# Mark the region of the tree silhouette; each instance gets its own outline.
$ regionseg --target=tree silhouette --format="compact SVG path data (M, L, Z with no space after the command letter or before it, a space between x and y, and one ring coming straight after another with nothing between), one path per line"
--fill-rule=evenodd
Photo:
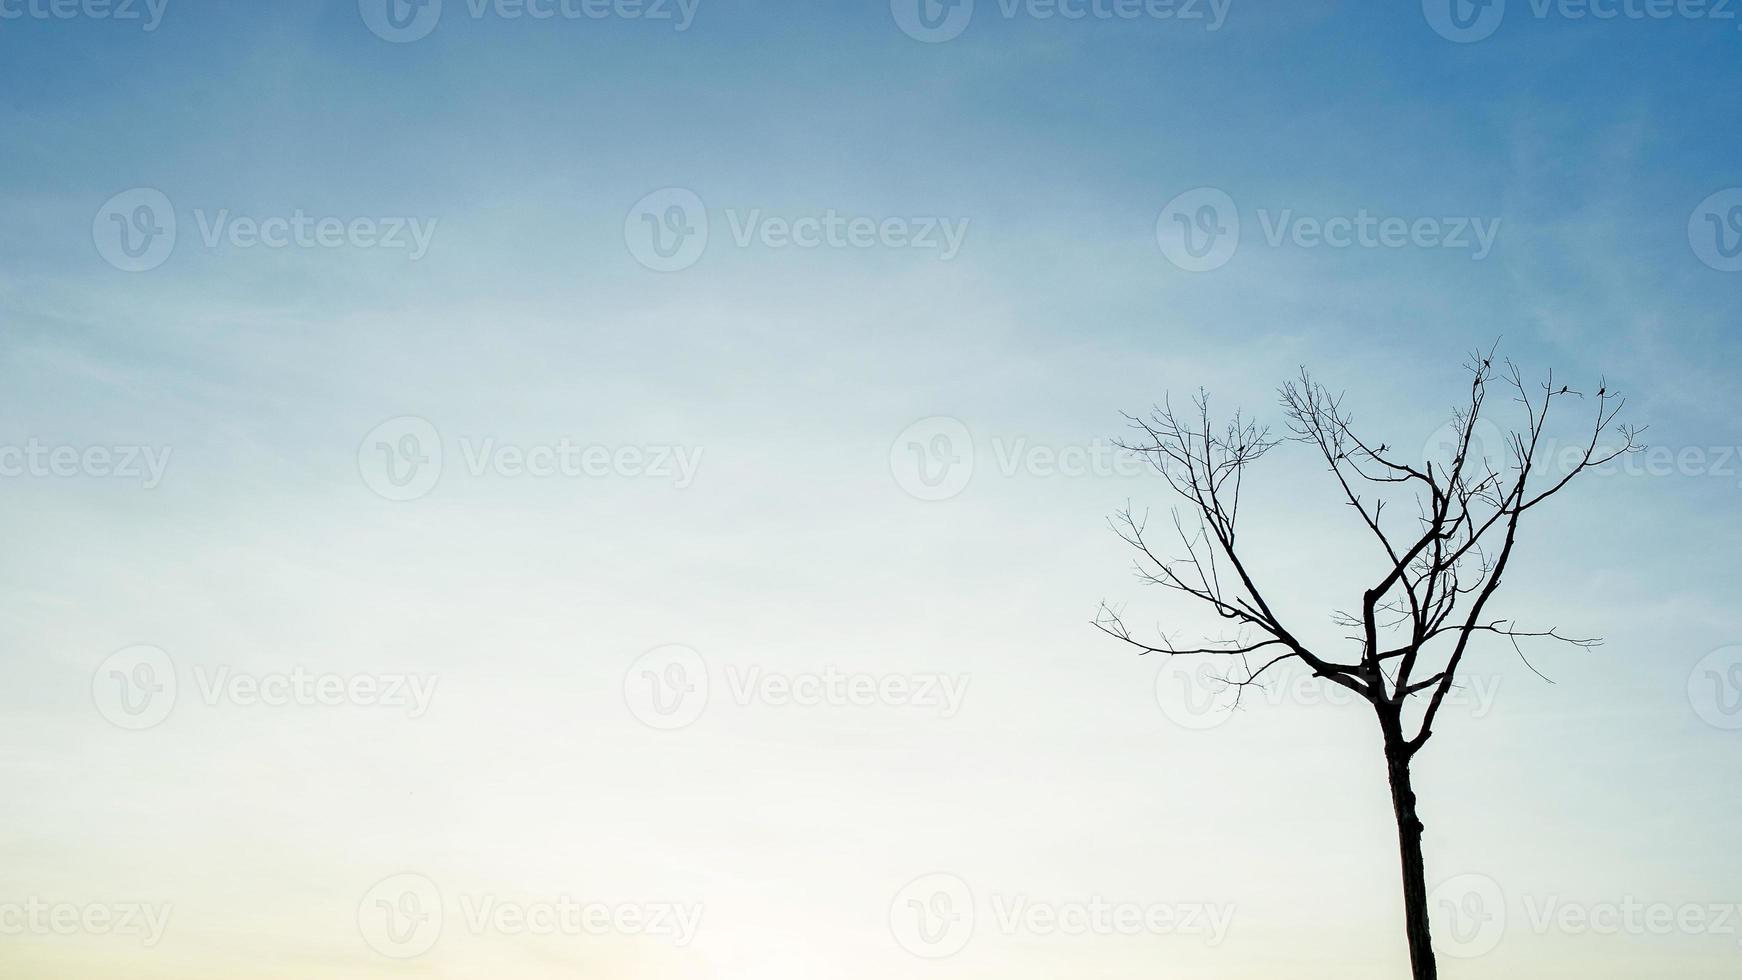
M1471 357L1469 399L1453 414L1451 460L1415 462L1356 436L1341 401L1305 372L1279 390L1289 435L1278 438L1238 413L1220 430L1211 421L1207 395L1198 393L1191 416L1177 415L1168 403L1144 417L1127 416L1136 435L1120 447L1149 459L1187 506L1173 509L1173 530L1183 553L1166 559L1151 548L1146 517L1135 516L1128 504L1110 523L1136 552L1140 579L1190 596L1236 627L1238 638L1177 648L1163 633L1153 645L1133 637L1117 611L1103 603L1094 625L1145 653L1226 658L1225 680L1238 697L1281 663L1298 660L1315 676L1349 689L1372 706L1378 722L1399 838L1406 927L1414 980L1433 980L1438 974L1430 933L1420 816L1412 783L1412 762L1432 736L1434 723L1476 638L1504 637L1529 667L1521 641L1541 638L1586 647L1600 643L1492 616L1488 608L1514 554L1522 518L1592 468L1639 448L1639 430L1614 422L1625 402L1604 383L1597 390L1588 435L1560 474L1547 470L1545 431L1554 408L1585 396L1550 377L1539 385L1528 385L1510 360L1497 369L1492 352ZM1382 572L1361 597L1358 613L1336 611L1332 620L1351 629L1352 659L1311 647L1281 620L1251 571L1236 529L1245 470L1286 439L1309 444L1321 454L1342 495L1370 534ZM1489 458L1477 434L1492 386L1512 392L1524 418L1507 436L1499 459ZM1397 501L1412 499L1414 514L1396 520ZM1614 429L1619 445L1599 447L1604 433Z

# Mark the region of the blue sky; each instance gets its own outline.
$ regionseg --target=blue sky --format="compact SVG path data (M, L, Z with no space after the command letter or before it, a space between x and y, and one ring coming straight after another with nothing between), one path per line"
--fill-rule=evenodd
M1700 17L1586 19L1512 0L1490 36L1464 44L1437 33L1424 6L1232 1L1218 30L1176 19L1046 18L979 0L959 37L917 41L888 3L699 3L688 29L634 18L514 20L449 0L428 36L396 44L371 32L359 3L168 4L158 25L37 15L0 2L0 451L142 447L169 453L159 478L7 469L0 578L0 767L22 800L0 823L0 915L27 899L173 906L160 943L25 931L0 948L9 976L561 976L589 968L630 977L1390 977L1404 962L1392 832L1371 718L1295 687L1200 730L1164 697L1170 668L1132 658L1086 625L1103 598L1187 633L1217 625L1134 582L1104 518L1126 501L1166 509L1162 483L1100 463L1077 475L1023 453L1096 460L1129 412L1201 387L1276 424L1274 388L1306 364L1392 445L1427 447L1461 392L1464 355L1498 340L1528 373L1620 386L1664 465L1591 476L1532 528L1502 601L1523 620L1608 638L1596 652L1543 651L1544 685L1502 645L1481 651L1476 701L1446 725L1422 763L1430 884L1477 874L1504 892L1506 936L1445 976L1734 976L1735 934L1599 935L1532 924L1547 902L1742 902L1734 837L1738 622L1737 271L1726 271L1742 116L1738 21ZM1249 533L1291 613L1324 643L1374 567L1323 473L1292 446L1257 471ZM460 909L479 895L523 903L563 892L615 902L697 901L708 916L682 947L635 934L527 939L468 927ZM1085 898L1235 908L1227 935L1060 936L1000 926L1005 898L1062 904ZM968 678L959 713L733 700L745 672ZM202 697L213 671L277 678L295 669L440 679L426 713ZM981 903L968 948L935 962L913 954L887 920L911 882L958 875ZM626 687L672 643L697 651L714 685L704 715L677 731L644 724ZM449 910L439 942L413 956L361 922L381 883L408 872L438 884ZM113 658L143 645L167 655L180 687L163 719L131 731L103 710ZM1241 230L1233 254L1198 272L1177 248L1175 202L1203 187L1223 193ZM108 235L146 190L162 195L174 248L132 272ZM967 432L965 485L942 500L904 468L905 446L952 430ZM1325 247L1312 229L1363 216L1426 225L1445 246ZM673 187L701 203L676 218L709 231L700 254L665 272L637 235L664 220ZM599 474L529 477L514 464L564 442L633 452ZM427 423L443 456L433 486L400 486L379 461L415 432ZM299 216L344 227L332 246L264 248L243 227ZM879 229L865 246L791 247L781 229L835 216ZM389 227L429 233L420 249L381 247ZM914 243L947 226L962 233L954 252ZM690 476L659 473L653 455L694 461ZM1486 249L1446 241L1486 226ZM1711 675L1717 708L1689 694Z

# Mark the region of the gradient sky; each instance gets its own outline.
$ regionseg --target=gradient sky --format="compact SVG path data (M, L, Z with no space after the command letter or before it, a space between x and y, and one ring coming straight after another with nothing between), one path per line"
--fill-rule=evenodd
M1406 969L1395 847L1376 729L1365 710L1286 693L1196 727L1157 701L1175 680L1088 626L1101 599L1189 637L1216 624L1137 581L1104 518L1127 501L1166 511L1165 485L1150 475L1000 467L1013 446L1098 450L1131 412L1197 389L1279 424L1274 388L1306 364L1391 445L1430 447L1464 387L1463 357L1498 340L1528 373L1621 387L1648 441L1686 463L1588 477L1527 529L1500 606L1524 622L1608 639L1596 650L1540 649L1541 682L1503 643L1479 648L1470 668L1493 702L1450 713L1418 765L1431 884L1479 874L1504 894L1506 933L1484 956L1443 961L1445 977L1734 977L1742 930L1599 935L1533 924L1547 903L1742 903L1739 772L1738 567L1738 273L1698 238L1704 201L1742 206L1742 38L1736 19L1578 19L1511 0L1490 37L1449 41L1419 5L1233 0L1219 29L1176 19L1043 19L981 0L959 37L927 44L902 31L903 3L700 2L689 28L638 19L509 19L450 0L429 36L398 44L372 33L356 0L266 4L169 1L154 29L5 0L0 23L0 446L168 448L162 481L28 471L0 475L0 775L0 969L17 978L563 977L688 978L1391 978ZM1245 534L1286 615L1327 649L1377 564L1306 448L1285 445L1255 472ZM634 935L527 937L468 931L460 901L536 902L561 896L610 903L701 903L706 917L687 946ZM195 670L266 676L293 671L436 676L429 709L202 703ZM1227 935L1057 936L1001 927L993 904L1012 900L1234 906ZM728 675L965 676L961 708L734 704ZM700 449L694 482L630 475L533 477L466 473L464 447L553 445ZM433 220L428 251L206 246L201 222L292 216ZM735 221L840 215L968 223L959 250L738 246ZM1499 222L1492 250L1306 247L1265 237L1280 214ZM378 954L358 916L378 882L406 872L438 884L446 914L435 947L404 961ZM941 872L973 889L974 937L952 957L915 957L890 925L910 881ZM1242 221L1238 251L1219 269L1187 272L1157 242L1165 206L1197 187L1224 191ZM643 725L626 696L646 651L691 647L711 672L707 710L676 731ZM693 266L659 273L637 260L637 203L661 188L684 188L705 204L709 243ZM126 731L100 710L111 654L144 643L173 661L179 693L159 725ZM404 416L428 420L445 451L440 483L415 500L373 492L368 433ZM956 419L971 438L972 479L949 500L916 499L892 463L915 420ZM160 191L176 218L175 250L147 272L116 268L105 203L138 187ZM174 909L158 943L94 931L6 930L5 910L32 901Z

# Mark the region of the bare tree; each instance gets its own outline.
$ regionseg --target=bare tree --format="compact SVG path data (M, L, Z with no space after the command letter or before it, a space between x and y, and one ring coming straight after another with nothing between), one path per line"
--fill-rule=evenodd
M1146 519L1127 508L1112 520L1115 531L1136 550L1140 579L1187 595L1229 622L1237 638L1177 646L1163 633L1153 644L1134 637L1117 611L1103 603L1094 625L1143 653L1224 658L1224 680L1238 696L1280 665L1294 660L1318 677L1353 691L1373 707L1379 726L1399 838L1407 936L1414 980L1433 980L1438 973L1431 942L1420 816L1411 772L1475 639L1502 638L1523 658L1523 640L1551 640L1588 648L1598 642L1493 616L1489 606L1514 555L1522 518L1591 469L1638 448L1639 430L1614 422L1625 402L1603 382L1591 398L1553 380L1529 386L1511 360L1496 366L1492 351L1471 357L1468 399L1455 413L1450 461L1416 461L1356 436L1342 400L1303 372L1279 390L1289 433L1281 438L1238 414L1222 428L1212 424L1206 396L1200 392L1184 417L1165 404L1146 417L1128 416L1136 435L1120 447L1149 459L1183 501L1170 522L1179 551L1165 558L1152 547ZM1309 444L1322 456L1343 498L1365 527L1379 567L1376 582L1361 595L1358 611L1338 611L1332 619L1353 630L1345 656L1311 647L1281 619L1254 574L1236 527L1246 470L1285 439ZM1558 474L1547 467L1549 416L1569 400L1595 407ZM1477 434L1492 387L1512 394L1521 416L1491 459ZM1400 502L1413 502L1412 512L1397 517ZM1608 431L1616 433L1615 445L1602 445Z

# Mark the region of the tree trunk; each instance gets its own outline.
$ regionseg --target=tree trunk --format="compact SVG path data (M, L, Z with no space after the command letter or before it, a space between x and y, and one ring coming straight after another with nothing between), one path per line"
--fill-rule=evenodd
M1400 718L1381 709L1388 777L1398 830L1407 937L1409 946L1413 980L1437 980L1437 966L1431 942L1427 891L1422 843L1423 825L1418 815L1417 800L1411 781L1409 749L1402 734Z

